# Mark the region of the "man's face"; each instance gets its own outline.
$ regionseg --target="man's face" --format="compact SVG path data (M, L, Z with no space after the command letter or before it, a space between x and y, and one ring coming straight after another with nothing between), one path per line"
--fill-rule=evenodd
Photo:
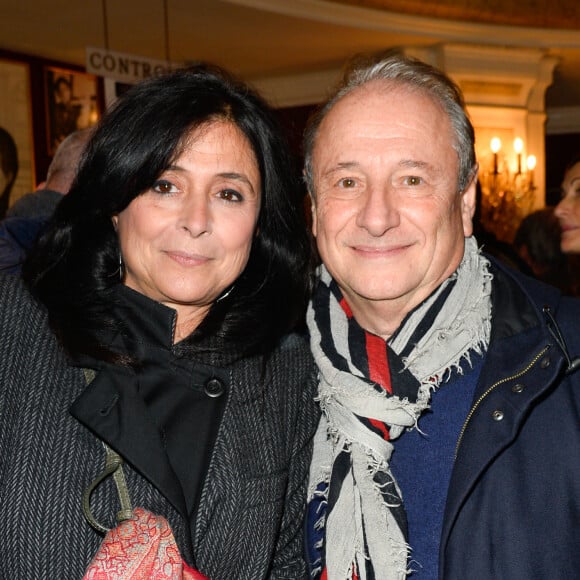
M322 123L314 146L312 159L314 184L313 231L322 260L342 290L358 322L367 329L381 335L375 316L380 312L402 317L422 301L457 268L463 256L464 237L472 234L471 219L475 201L475 183L462 195L457 192L458 156L452 147L453 135L450 123L445 113L427 97L400 85L376 82L355 90L337 103Z
M0 193L1 195L4 191L8 182L8 176L4 173L1 153L0 155Z

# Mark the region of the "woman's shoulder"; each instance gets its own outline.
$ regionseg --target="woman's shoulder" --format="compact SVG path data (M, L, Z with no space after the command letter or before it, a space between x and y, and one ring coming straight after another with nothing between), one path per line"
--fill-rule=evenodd
M275 348L274 353L283 357L297 357L304 360L305 363L313 363L313 358L310 349L308 337L305 333L293 332L282 336L282 337Z
M308 336L302 332L291 332L293 333L286 334L282 337L279 343L279 349L281 350L300 351L305 350L310 353Z
M20 277L15 275L1 272L0 275L0 295L3 299L1 303L3 307L11 305L5 303L8 301L18 304L22 303L33 302L33 300L25 285Z
M309 382L315 376L316 368L307 337L303 334L294 332L284 335L267 347L260 353L256 353L250 356L238 358L233 365L234 373L245 375L247 373L261 377L262 381L266 376L276 384L291 382ZM255 383L255 377L249 383Z
M313 384L316 379L317 373L317 369L310 349L308 337L304 334L296 332L284 335L273 350L268 360L271 371L274 376L280 377L284 380L298 380L302 382Z
M0 332L2 332L3 340L7 339L7 335L11 328L17 328L23 331L38 331L39 327L44 327L48 328L46 312L43 306L36 301L28 290L19 276L0 273Z

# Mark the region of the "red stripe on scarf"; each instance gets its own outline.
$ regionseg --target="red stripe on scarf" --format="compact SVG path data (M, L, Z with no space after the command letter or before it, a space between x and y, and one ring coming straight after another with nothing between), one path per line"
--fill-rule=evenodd
M375 335L365 332L366 348L369 370L369 378L380 385L390 394L392 394L392 389L390 371L387 358L386 346L383 339ZM390 438L390 434L386 425L381 421L375 419L369 418L369 422L383 434L384 439L388 441Z
M368 421L376 428L381 431L383 437L386 441L390 440L390 434L384 422L381 421L376 419L369 418Z
M353 316L352 309L351 311L350 307L346 301L343 296L340 301L339 303L341 307L345 313L348 319L351 319Z
M390 372L387 358L385 342L382 338L365 332L366 342L366 348L369 370L369 378L374 382L379 384L390 394L392 394L392 389Z

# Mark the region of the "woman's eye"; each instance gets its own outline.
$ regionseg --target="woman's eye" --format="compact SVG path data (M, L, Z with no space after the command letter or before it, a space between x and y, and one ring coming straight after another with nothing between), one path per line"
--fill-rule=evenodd
M417 176L409 176L404 179L404 181L405 185L412 186L414 186L421 185L423 182L422 178Z
M154 183L152 188L156 193L165 194L172 193L176 193L177 189L171 182L164 180L159 180Z
M243 200L243 196L237 191L232 189L225 189L220 191L218 195L222 199L226 201L238 202Z

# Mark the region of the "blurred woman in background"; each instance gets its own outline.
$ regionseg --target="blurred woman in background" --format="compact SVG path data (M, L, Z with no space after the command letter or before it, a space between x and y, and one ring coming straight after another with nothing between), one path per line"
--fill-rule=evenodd
M555 214L561 224L561 250L569 256L569 269L572 287L571 293L580 297L580 154L577 154L566 167L561 187L561 200L555 208Z

